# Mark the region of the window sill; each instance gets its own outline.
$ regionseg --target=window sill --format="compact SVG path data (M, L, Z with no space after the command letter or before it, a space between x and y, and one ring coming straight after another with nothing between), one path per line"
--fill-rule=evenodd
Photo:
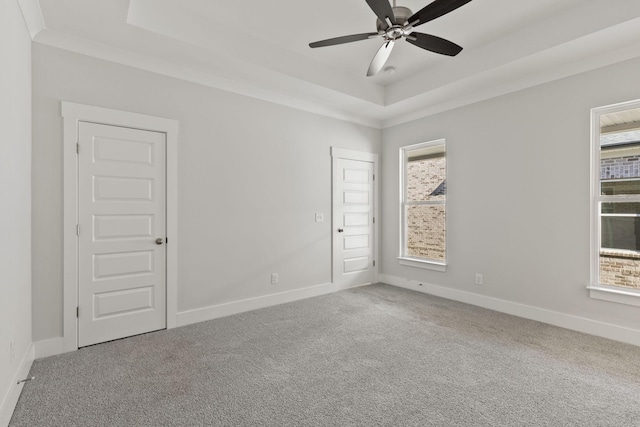
M625 288L615 287L597 284L586 287L588 288L591 298L629 305L640 306L640 290Z
M398 257L399 263L401 265L413 267L438 271L445 272L447 266L445 262L429 261L418 258L402 257Z

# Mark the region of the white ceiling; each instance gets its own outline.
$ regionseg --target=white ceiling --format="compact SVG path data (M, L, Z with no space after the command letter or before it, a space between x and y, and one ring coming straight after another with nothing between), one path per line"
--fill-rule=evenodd
M338 36L375 31L375 16L364 0L280 0L276 1L160 0L19 0L35 41L173 76L306 110L376 127L386 127L462 105L635 57L640 56L640 2L636 0L555 0L516 1L512 0L475 0L449 14L421 26L416 30L446 38L464 47L462 53L453 58L428 52L404 42L398 43L388 64L396 69L395 73L366 77L366 69L382 41L376 39L311 50L307 43ZM415 13L431 0L398 0L398 5L408 7Z

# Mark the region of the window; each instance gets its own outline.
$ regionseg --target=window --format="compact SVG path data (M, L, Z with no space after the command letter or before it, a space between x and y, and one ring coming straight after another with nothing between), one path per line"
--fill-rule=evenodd
M438 140L400 148L401 197L400 210L401 223L400 254L399 259L401 264L444 271L446 264L446 172L445 140Z
M591 297L636 305L640 305L640 293L640 101L636 101L592 110L592 146L593 152L592 179L592 276L590 289Z

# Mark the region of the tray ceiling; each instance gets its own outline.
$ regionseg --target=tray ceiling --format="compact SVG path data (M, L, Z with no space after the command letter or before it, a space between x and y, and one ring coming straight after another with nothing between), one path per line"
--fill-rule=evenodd
M35 41L63 48L309 111L376 127L386 127L526 87L640 56L640 3L636 0L616 0L615 4L598 0L537 0L533 2L516 2L512 0L476 0L438 19L420 27L420 31L446 38L465 48L457 57L438 56L404 42L398 43L388 64L396 71L366 78L366 70L381 41L376 39L310 50L308 42L344 35L375 31L375 16L364 1L325 0L316 2L293 0L267 2L255 0L229 2L199 0L19 0ZM416 12L430 1L404 0L397 3Z

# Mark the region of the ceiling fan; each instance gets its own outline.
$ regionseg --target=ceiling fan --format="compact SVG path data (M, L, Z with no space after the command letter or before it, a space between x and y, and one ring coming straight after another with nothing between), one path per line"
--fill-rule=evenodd
M405 7L395 5L392 7L388 0L365 0L369 6L377 16L377 32L357 34L333 38L308 44L311 48L324 47L380 37L384 38L384 43L378 51L371 62L367 72L367 76L373 76L381 70L389 57L396 41L404 38L410 43L421 48L437 53L450 56L454 56L461 52L462 47L448 40L429 34L414 32L414 28L448 13L466 4L472 0L435 0L413 15L411 10Z

